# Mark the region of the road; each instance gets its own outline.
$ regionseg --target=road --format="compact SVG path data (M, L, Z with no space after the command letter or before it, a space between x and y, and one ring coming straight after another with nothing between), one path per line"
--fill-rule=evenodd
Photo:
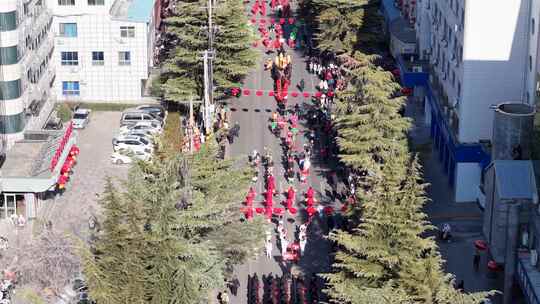
M276 188L281 192L286 191L289 185L283 175L285 169L280 161L283 155L280 139L269 131L269 121L272 112L277 109L277 101L266 93L261 96L256 95L254 90L261 90L267 92L273 90L273 83L269 71L264 71L263 62L268 58L274 58L275 54L265 55L260 47L261 55L260 63L249 75L244 83L244 88L251 89L249 96L244 95L237 99L232 99L229 106L232 113L231 126L237 121L240 125L239 136L234 139L228 154L233 157L242 157L247 160L247 156L255 149L262 154L264 147L270 148L275 164ZM337 211L339 206L327 195L329 188L325 178L330 167L317 159L322 137L318 137L315 143L311 171L306 184L301 183L297 177L292 185L297 191L295 208L301 211L294 216L287 215L286 226L289 240L294 240L295 225L299 225L305 222L306 218L305 207L302 203L302 198L309 185L316 190L316 201L323 205L332 205ZM260 279L264 275L272 274L281 276L290 272L293 267L291 262L284 263L281 257L280 248L276 242L276 232L272 228L273 254L272 259L268 259L262 250L257 258L237 267L235 272L240 284L237 294L230 295L231 303L248 303L246 296L248 276L256 273ZM323 238L326 230L326 219L315 216L314 220L308 229L308 239L304 253L293 272L300 271L307 277L314 273L329 271L331 263L329 242ZM295 86L301 79L305 80L305 92L315 92L314 83L318 82L315 77L307 72L305 60L301 51L294 51L287 47L287 54L292 54L292 72L290 94L293 90L299 92L298 98L289 94L288 108L292 108L296 104L311 104L310 99L304 98ZM264 187L263 182L263 169L261 165L258 182L253 185L257 193L255 200L254 207L262 207ZM305 140L303 134L310 131L301 117L300 122L300 131L295 143L301 150ZM280 202L285 200L286 196L282 195L274 202ZM264 294L261 287L260 298L268 298L268 294ZM297 164L294 172L298 172ZM277 227L273 222L272 227Z

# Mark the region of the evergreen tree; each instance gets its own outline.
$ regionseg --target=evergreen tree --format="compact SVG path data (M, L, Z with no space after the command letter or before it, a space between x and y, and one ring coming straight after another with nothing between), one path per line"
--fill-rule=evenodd
M193 304L207 302L211 290L223 288L224 280L234 264L243 262L262 246L264 238L264 223L257 221L240 223L240 205L245 193L238 189L248 189L250 174L241 168L234 167L231 162L216 159L216 144L211 139L195 155L179 155L155 160L151 163L139 162L131 169L123 191L118 191L109 180L102 203L103 209L103 229L94 243L97 252L83 251L84 271L89 284L91 297L102 303L164 303Z
M163 68L162 81L164 81L162 88L165 99L176 102L187 102L192 98L201 100L203 93L203 63L200 58L201 54L208 46L205 26L207 26L207 15L204 7L205 3L200 0L177 0L175 6L175 11L174 16L165 19L166 29L168 34L176 39L176 47L169 51L168 59L163 64Z
M384 71L372 63L374 59L363 57L357 54L354 58L359 58L357 66L350 71L350 88L345 92L338 95L336 108L337 118L336 122L338 137L337 141L340 148L340 158L344 163L353 167L372 171L378 174L381 165L391 158L400 158L404 160L401 156L406 155L406 132L410 126L410 120L399 115L399 109L403 107L404 99L394 96L400 87L392 79L392 75Z
M226 89L233 87L239 87L241 82L251 69L258 61L260 54L252 45L256 38L252 28L248 23L248 18L244 11L244 6L242 0L227 0L220 3L217 7L215 18L215 22L218 29L214 40L216 52L216 58L214 61L214 83L219 97Z
M208 12L205 1L199 0L178 0L176 4L174 16L165 20L166 32L177 40L175 48L169 52L168 58L163 65L164 72L161 77L163 82L162 89L165 99L177 102L187 102L192 98L199 100L203 98L204 78L202 52L209 49L208 28ZM252 48L252 44L255 40L255 36L248 24L247 16L243 14L244 8L241 0L225 0L219 2L213 13L215 31L214 48L216 52L213 62L213 79L217 99L221 97L226 89L239 86L241 81L247 74L250 68L254 66L258 58L258 52Z
M371 303L377 297L387 297L396 303L432 303L437 304L458 303L481 303L487 293L471 294L467 295L455 290L452 284L451 276L444 274L442 267L443 260L437 250L435 242L430 238L423 238L422 234L432 228L421 209L426 200L424 196L424 186L418 183L419 177L417 160L413 160L408 167L406 178L401 183L391 182L381 179L374 188L374 194L363 201L363 221L352 233L341 231L333 235L332 239L338 243L343 250L337 253L335 267L338 272L323 275L329 282L327 291L337 303ZM390 174L392 165L385 167L386 174Z

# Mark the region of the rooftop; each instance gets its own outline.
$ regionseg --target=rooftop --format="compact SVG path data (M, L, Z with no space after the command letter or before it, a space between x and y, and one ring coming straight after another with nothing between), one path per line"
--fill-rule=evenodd
M51 172L49 168L52 156L55 152L61 138L61 134L57 136L56 134L47 134L38 139L26 139L15 143L6 155L6 159L0 169L2 177L51 177Z
M111 15L114 17L130 21L139 22L149 22L151 21L154 4L156 0L116 0L113 5L111 9Z

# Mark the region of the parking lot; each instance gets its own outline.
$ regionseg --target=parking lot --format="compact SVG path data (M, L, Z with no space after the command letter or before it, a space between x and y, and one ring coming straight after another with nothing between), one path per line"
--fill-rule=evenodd
M80 148L80 154L73 172L63 194L59 195L50 206L49 210L44 211L57 228L65 228L78 234L81 228L85 226L91 212L96 212L98 196L103 191L106 177L111 177L117 181L127 178L127 173L130 165L113 165L110 160L112 149L112 140L118 131L121 112L92 112L90 122L86 128L78 131L77 144Z

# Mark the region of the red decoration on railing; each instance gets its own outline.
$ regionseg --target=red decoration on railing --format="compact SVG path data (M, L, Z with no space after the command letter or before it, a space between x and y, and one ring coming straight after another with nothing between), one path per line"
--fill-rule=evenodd
M66 144L71 136L73 129L73 125L71 121L67 128L62 139L61 138L60 144L55 153L51 161L50 170L52 172L58 163L60 156L61 156Z
M257 90L256 93L257 96L262 96L263 95L263 91L259 90Z

